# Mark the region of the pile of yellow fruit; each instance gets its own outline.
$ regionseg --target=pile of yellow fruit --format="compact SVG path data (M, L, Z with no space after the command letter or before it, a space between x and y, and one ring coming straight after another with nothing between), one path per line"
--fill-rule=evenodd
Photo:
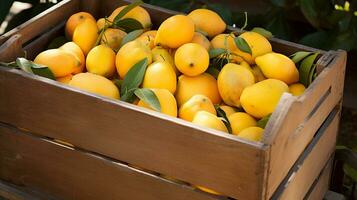
M270 115L276 107L283 92L289 92L295 95L300 95L306 87L299 83L299 73L293 61L288 57L282 54L273 52L272 47L268 39L256 32L248 31L238 35L233 33L223 33L226 29L226 24L218 14L208 9L197 9L186 15L173 15L160 24L157 30L150 30L152 24L149 13L142 7L135 6L120 19L134 19L143 28L139 31L135 30L129 33L123 29L113 26L115 20L127 6L121 6L113 11L109 17L96 20L90 13L80 12L73 15L68 19L65 29L66 35L71 41L64 44L60 48L43 51L35 58L34 63L48 66L58 81L83 90L115 99L123 99L123 95L128 96L131 91L124 91L114 83L129 84L138 80L126 80L128 74L134 77L141 69L133 69L137 65L143 62L146 66L142 79L137 83L139 88L145 88L152 91L162 113L183 119L202 126L230 133L252 141L261 141L264 128L258 127L257 121ZM223 49L225 53L227 62L217 70L219 75L215 76L208 72L215 57L211 55L214 49ZM139 98L134 97L130 102L139 106L156 110L145 98L141 98L139 92L135 92ZM248 46L249 51L245 50L237 45L237 39ZM226 118L218 114L223 111ZM216 54L216 59L223 56Z

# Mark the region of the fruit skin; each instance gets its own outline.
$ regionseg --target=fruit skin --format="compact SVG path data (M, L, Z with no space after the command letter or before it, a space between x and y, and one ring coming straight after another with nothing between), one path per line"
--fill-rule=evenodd
M275 79L281 80L287 84L291 84L297 82L299 79L299 73L293 61L285 55L277 53L267 53L267 54L260 56L256 58L256 63L263 73L265 77Z
M167 49L163 48L159 46L156 46L156 47L152 49L152 56L153 62L160 61L165 61L170 63L170 65L175 72L176 75L179 75L180 73L176 67L174 61L173 57L172 56Z
M115 99L119 99L120 97L119 89L117 88L113 82L106 78L102 76L87 72L85 73L80 73L73 76L71 82L70 80L69 85L80 89L100 95Z
M214 106L210 99L207 97L203 95L197 94L199 95L195 95L192 97L182 105L179 109L179 117L187 121L192 121L195 115L198 111L206 111L215 115L216 115L216 111Z
M171 48L177 48L186 43L189 43L193 39L195 28L193 21L188 17L183 15L175 15L171 17L170 17L163 22L162 23L159 28L157 32L157 34L155 38L155 45L157 46L161 46Z
M264 129L263 129L259 127L249 127L241 131L238 135L238 136L246 139L252 141L257 141L255 142L261 141L263 135Z
M73 73L74 74L76 74L82 72L85 66L85 57L81 49L78 45L73 42L67 42L60 47L58 48L72 53L76 56L77 56L78 60L80 60L81 64L80 67L75 69Z
M103 36L101 40L101 44L105 44L107 45L114 50L118 50L120 47L122 40L126 34L124 31L117 29L109 28L104 31Z
M122 46L119 50L116 56L116 67L120 78L124 78L129 69L142 59L147 58L148 64L152 64L152 54L150 48L138 41L133 41L129 42Z
M137 40L143 43L151 49L155 48L154 40L155 40L156 35L157 31L155 30L150 30L145 32L136 39Z
M239 107L240 107L240 98L241 94L245 87L252 85L256 82L254 76L251 71L239 65L231 63L227 63L222 69L218 76L217 81L219 93L223 100L225 104L232 106Z
M56 80L62 83L67 84L69 83L73 76L74 75L70 74L69 75L62 77L55 78L57 79Z
M216 36L211 40L211 44L212 48L218 48L227 49L233 52L238 50L237 46L235 44L233 36L229 34L220 34Z
M97 20L97 24L98 30L102 30L100 29L104 28L106 22L104 18L101 18Z
M109 78L109 77L114 76L113 75L115 71L115 58L116 56L114 51L109 47L105 45L99 45L95 47L88 53L86 63L86 67L88 72L99 75Z
M255 81L256 83L262 81L266 79L266 78L263 73L257 65L256 65L252 67L252 71L255 78Z
M74 31L73 36L73 42L77 44L82 50L85 56L86 55L87 55L90 50L95 46L96 41L98 37L98 28L95 20L90 19L86 19L86 20L78 25Z
M34 60L35 63L44 65L48 67L52 72L56 78L59 77L63 77L68 75L72 73L78 68L80 68L81 64L80 60L72 53L69 52L61 49L49 49L38 54Z
M272 47L269 41L263 36L257 33L253 32L246 32L240 35L240 37L244 39L248 44L249 45L252 52L252 54L247 53L243 52L238 48L237 49L234 53L238 54L240 56L246 61L250 64L255 64L255 58L262 55L272 52Z
M299 96L304 93L305 89L305 86L303 84L299 83L296 83L289 86L289 91L292 95L297 96Z
M205 111L198 111L195 115L192 121L192 123L205 127L214 129L219 130L224 132L228 132L228 131L224 123L215 115L209 112Z
M211 100L213 104L218 104L221 102L221 98L219 94L217 86L217 82L215 78L209 74L205 73L202 74L194 77L192 77L184 75L179 76L178 81L177 90L175 95L179 106L183 104L194 95L199 94L207 96Z
M89 19L95 21L95 19L90 13L84 12L79 12L74 14L67 20L66 24L65 29L66 34L69 39L72 39L73 35L74 32L76 28L79 24L83 22L87 19Z
M196 76L203 73L205 71L206 71L209 65L209 55L206 49L200 45L195 43L188 43L183 45L176 50L175 55L174 61L177 68L180 72L188 76Z
M216 12L206 9L196 9L189 13L188 16L189 17L193 20L196 28L203 31L207 33L209 37L213 37L225 31L226 27L226 23L223 20Z
M283 93L289 91L288 85L281 81L276 79L267 79L260 82L254 84L245 88L242 93L240 99L241 104L245 111L256 118L261 118L266 116L272 113L275 109Z
M138 21L142 24L143 28L148 28L152 25L150 16L148 12L143 8L141 6L137 6L131 10L125 15L120 19L132 18ZM113 22L115 18L119 13L122 10L127 6L121 6L114 10L110 16L108 18L109 21Z
M162 61L158 61L153 63L148 66L146 71L144 77L142 85L143 88L153 88L166 89L173 93L176 91L177 80L176 79L176 75L172 67L169 63L169 62Z
M211 44L209 40L202 34L198 32L195 32L192 40L191 43L195 43L200 45L206 49L208 51L210 50Z
M232 132L234 135L238 135L242 130L247 128L249 127L256 126L257 124L256 120L248 114L243 112L236 112L228 117L228 119L231 125L232 131Z
M219 107L224 111L227 117L228 117L234 113L238 112L232 107L227 105L220 105Z
M162 113L175 117L177 117L177 105L176 100L173 95L172 93L165 89L151 89L155 94L159 100L161 108L161 113ZM144 102L144 101L140 100L137 105L141 107L146 107L144 108L153 109L148 105Z

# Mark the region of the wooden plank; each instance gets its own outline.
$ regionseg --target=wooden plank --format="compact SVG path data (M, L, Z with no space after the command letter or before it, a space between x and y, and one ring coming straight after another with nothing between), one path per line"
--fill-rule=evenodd
M257 199L261 195L263 174L264 154L263 144L245 141L233 135L210 129L198 127L188 122L123 102L109 99L82 91L54 81L17 70L0 67L0 121L30 130L35 133L68 142L84 149L90 150L119 160L173 177L191 183L208 187L228 196L250 199Z
M282 100L278 106L277 111L272 116L266 128L263 142L269 145L271 145L269 167L267 179L267 197L271 196L294 163L298 157L303 151L327 116L342 97L344 72L346 61L346 53L342 51L338 51L332 61L310 86L302 96L298 97L294 97L290 95L284 95Z
M332 158L324 169L315 185L314 186L308 194L309 195L305 196L304 200L322 200L324 197L329 188L330 177L332 169L333 164L333 160Z
M0 199L5 198L5 200L57 200L53 197L43 193L39 193L38 191L34 191L32 190L30 191L26 188L19 186L0 180Z
M37 137L4 124L0 124L0 175L1 179L29 188L34 188L51 194L62 199L83 199L87 200L92 199L143 199L147 200L166 199L180 200L189 199L197 200L212 199L217 199L216 196L194 190L193 188L168 181L154 175L146 173L109 159L83 151L59 145L46 139Z
M304 161L300 166L298 171L294 173L289 177L289 181L287 186L284 191L280 199L284 200L295 199L303 199L316 179L317 179L321 171L322 171L332 155L335 149L336 137L337 137L339 120L340 119L339 114L337 114L326 129L325 129L323 134L316 144L313 149L308 155Z

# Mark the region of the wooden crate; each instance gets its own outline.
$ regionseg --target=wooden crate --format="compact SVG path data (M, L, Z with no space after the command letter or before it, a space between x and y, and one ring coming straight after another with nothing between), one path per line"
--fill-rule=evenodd
M320 73L303 95L296 97L287 94L283 95L265 130L262 142L250 142L219 131L198 127L188 122L129 104L82 91L54 81L13 69L0 66L0 179L25 187L42 191L64 199L213 199L222 198L193 189L192 185L200 185L214 190L229 197L239 199L303 199L309 194L321 196L326 187L312 193L310 189L333 153L338 127L346 61L346 53L342 51L320 51L322 55L317 64ZM64 20L76 11L88 11L98 17L110 14L117 6L125 4L125 1L65 0L17 28L0 37L0 61L10 61L26 52L31 59L46 47L51 39L63 33ZM316 49L277 39L270 39L274 50L288 55L300 50L317 51ZM158 24L176 12L149 5L144 5L151 15L154 24ZM177 183L161 178L159 173L183 181ZM56 143L53 139L61 140L74 144L74 148ZM140 169L131 167L137 165Z

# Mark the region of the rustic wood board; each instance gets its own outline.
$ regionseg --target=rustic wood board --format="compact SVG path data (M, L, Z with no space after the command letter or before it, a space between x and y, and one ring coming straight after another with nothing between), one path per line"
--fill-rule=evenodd
M332 158L324 169L319 178L313 187L309 192L307 196L305 196L304 200L323 200L324 197L329 188L330 177L332 169L333 164L333 160Z

